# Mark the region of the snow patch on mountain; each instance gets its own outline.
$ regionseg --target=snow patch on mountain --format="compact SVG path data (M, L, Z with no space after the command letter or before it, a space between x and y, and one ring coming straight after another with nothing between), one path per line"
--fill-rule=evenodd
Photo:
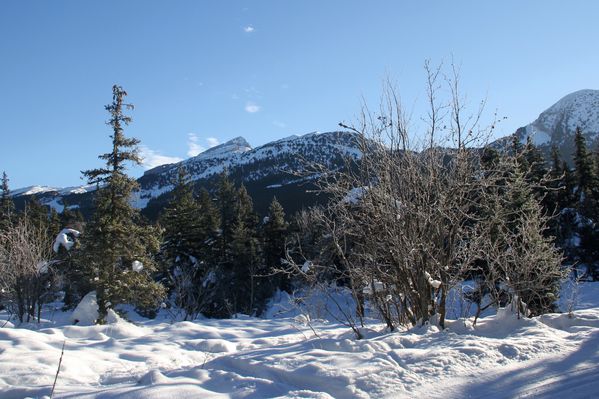
M190 181L208 180L225 171L242 177L245 182L257 181L265 178L269 179L268 184L269 189L311 180L319 176L317 166L338 168L346 158L358 159L362 156L359 146L359 140L356 134L348 132L313 132L300 136L294 135L254 148L241 136L211 148L193 157L177 163L162 165L146 171L139 180L140 190L134 193L131 200L132 205L139 209L145 208L151 200L173 189L180 166L185 169ZM60 188L45 186L32 186L13 191L13 196L39 195L39 201L61 213L64 209L63 197L78 194L84 194L98 189L94 184L74 187ZM69 203L79 201L68 198Z
M46 186L34 185L35 186L30 186L10 191L13 197L20 196L24 196L35 195L55 191L60 190L53 187Z
M580 128L585 135L595 137L599 134L599 90L594 90L586 89L577 91L567 95L539 115L539 117L532 123L526 126L524 131L520 138L522 142L526 141L527 137L531 137L534 144L538 146L551 143L560 145L566 137L573 135L577 128Z
M361 156L356 135L345 132L334 132L324 133L314 132L301 136L291 136L254 148L243 138L239 137L201 153L196 156L175 164L163 166L149 170L143 175L149 179L156 176L147 186L142 182L142 189L135 203L137 207L144 208L150 199L171 190L177 174L177 170L181 167L185 168L190 180L195 181L210 178L226 170L231 171L240 168L244 181L254 181L275 174L289 174L289 177L278 182L270 184L269 189L306 180L308 177L297 178L297 174L304 172L315 164L322 165L329 165L340 157L357 159ZM312 171L311 175L317 174Z

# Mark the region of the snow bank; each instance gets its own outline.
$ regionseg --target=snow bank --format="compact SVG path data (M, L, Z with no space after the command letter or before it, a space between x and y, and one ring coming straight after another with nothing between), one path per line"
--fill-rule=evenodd
M379 324L368 324L364 340L355 340L347 327L335 322L311 320L309 326L279 312L276 319L241 318L237 319L168 323L162 314L155 320L138 321L138 326L119 319L115 323L101 326L56 326L35 331L23 328L0 328L0 398L41 397L49 394L63 343L67 340L55 398L161 398L184 397L219 398L268 397L291 398L450 398L473 397L497 398L516 397L556 397L567 395L569 399L595 397L599 377L599 310L596 296L594 307L563 314L552 314L530 319L518 319L513 311L503 310L497 315L480 319L474 328L468 319L448 321L446 331L430 325L390 334ZM74 311L93 319L94 299L90 293ZM286 300L297 300L281 292L271 311ZM580 286L582 296L595 285ZM303 297L300 307L310 303L309 297ZM336 291L337 299L343 298L343 291Z
M89 326L94 325L99 316L96 296L96 292L92 291L85 295L81 301L73 311L70 318L71 322L80 326ZM118 315L113 310L109 310L106 321L109 323L114 323L118 321Z

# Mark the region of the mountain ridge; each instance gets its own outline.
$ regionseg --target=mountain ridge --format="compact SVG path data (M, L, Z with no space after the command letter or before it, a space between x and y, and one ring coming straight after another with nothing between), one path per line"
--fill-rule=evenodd
M314 189L315 172L309 170L309 165L320 164L334 169L342 166L346 158L358 159L361 155L358 146L358 137L354 132L314 132L286 137L254 148L243 137L239 136L180 162L158 166L147 171L137 180L141 189L133 195L132 203L154 219L168 199L168 195L174 186L179 168L184 166L190 181L196 189L203 187L210 189L215 187L218 176L225 170L237 184L244 183L252 196L257 198L257 208L265 208L264 201L269 201L274 195L283 202L288 202L286 208L296 209L293 197L306 199L306 191ZM21 202L34 195L44 204L62 213L66 202L71 207L80 208L84 214L91 212L94 186L59 188L44 186L32 186L13 191L13 197ZM306 204L312 203L308 199Z
M346 131L314 132L286 137L253 148L245 138L239 136L177 163L162 165L148 170L137 180L141 187L132 200L133 204L154 219L166 203L180 167L184 167L195 189L203 187L213 189L221 172L226 172L238 184L244 183L260 209L264 210L273 195L287 204L286 208L297 210L302 205L309 205L317 201L305 193L315 189L316 171L310 170L309 165L318 164L333 169L341 167L348 158L356 160L361 157L358 134ZM515 135L523 143L529 136L548 158L552 145L557 145L563 158L570 163L574 149L574 135L576 127L580 127L588 141L588 146L592 149L599 144L599 90L584 89L569 93L545 110L531 123L516 130L514 134L501 138L490 144L494 148L508 150ZM12 196L22 202L34 194L44 204L61 212L67 202L70 207L79 207L85 213L91 213L94 186L86 185L77 187L58 188L45 186L32 186L14 190ZM300 199L306 203L298 205Z
M539 114L535 120L527 125L517 129L514 134L499 139L491 143L492 147L502 149L509 148L514 135L524 144L530 136L534 145L540 148L545 155L549 156L552 146L556 145L561 155L567 162L571 162L574 149L574 136L576 128L580 128L587 141L589 148L593 148L599 144L599 90L589 89L583 89L565 95L552 105Z

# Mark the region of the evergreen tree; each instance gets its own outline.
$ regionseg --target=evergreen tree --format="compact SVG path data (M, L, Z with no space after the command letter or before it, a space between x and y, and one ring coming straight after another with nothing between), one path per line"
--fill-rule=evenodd
M529 169L528 159L525 153L525 146L521 142L517 135L513 135L512 140L512 151L514 158L516 161L516 165L519 171L526 174Z
M496 168L499 162L500 154L496 149L489 147L485 147L481 156L481 165L483 170L488 170L488 171L492 170Z
M232 313L242 312L248 314L254 314L260 310L260 300L264 298L258 295L258 290L261 288L258 283L260 270L259 243L255 229L248 225L243 219L239 219L233 230L233 238L230 247L232 258L231 271L229 285L231 292L230 301Z
M527 180L532 182L539 183L545 178L547 174L547 170L545 164L541 151L534 145L530 136L528 136L526 145L523 152L523 156L526 158L526 162L529 168L526 175Z
M521 311L525 304L531 315L542 314L554 310L564 273L561 267L562 256L552 243L552 239L544 234L548 220L544 213L540 204L535 198L525 175L508 162L507 169L511 170L505 186L490 198L488 218L483 221L481 226L488 228L488 248L485 252L487 262L485 274L491 277L491 289L496 296L499 292L494 288L504 284L508 293L512 295L512 301L517 302Z
M278 274L275 278L276 271L282 269L281 259L285 259L285 247L289 225L285 220L285 213L282 206L275 197L270 204L267 217L265 219L262 227L263 243L264 265L267 273L270 277L271 285L272 289L280 288L284 290L290 290L289 279Z
M237 192L235 211L236 210L235 222L230 250L232 257L232 285L236 287L235 311L241 311L251 315L260 310L261 302L264 298L258 294L259 289L258 284L262 270L259 241L257 229L258 218L253 208L253 202L243 183Z
M165 231L163 239L164 243L162 250L167 262L172 265L177 257L186 256L184 257L196 256L199 251L197 249L199 241L202 239L199 229L198 214L198 206L193 196L193 192L190 186L186 180L186 173L184 168L179 168L177 181L173 191L171 200L165 209L160 221Z
M562 162L558 147L554 144L551 148L551 167L550 172L552 177L556 178L560 178L562 175Z
M78 207L71 207L63 198L63 204L64 206L63 211L60 216L60 222L63 228L71 228L79 231L83 229L84 219L82 214Z
M219 228L220 232L219 243L218 247L219 251L219 263L224 264L230 263L231 258L228 249L232 240L233 233L233 229L236 223L236 200L237 194L233 183L228 179L226 171L220 176L217 194L217 204L220 224Z
M9 184L9 180L5 171L2 175L2 180L0 188L2 190L2 194L0 197L0 231L7 229L13 221L15 214L15 206L12 198L10 194Z
M210 316L225 317L239 312L254 313L259 311L263 299L258 294L259 290L257 277L262 266L260 242L257 231L257 223L258 219L253 209L253 202L246 189L243 185L237 191L224 172L221 176L217 193L217 199L219 219L218 251L215 260L215 287L216 297L209 312Z
M586 140L583 135L581 129L577 128L575 135L575 148L574 161L579 198L583 198L585 195L589 194L593 184L593 171L592 162L586 144Z
M204 239L199 249L199 256L209 264L214 264L214 260L216 255L216 246L219 229L219 216L217 210L209 193L205 188L201 188L197 202L198 204L199 223L201 232Z
M198 203L195 199L184 168L179 168L177 182L172 193L172 197L161 218L161 223L164 229L164 237L161 252L161 257L165 273L168 277L167 282L169 290L173 293L176 304L185 311L185 319L193 317L203 310L206 294L201 283L202 278L206 274L207 264L202 257L203 249L207 237L201 220L202 216Z
M203 244L211 247L213 246L218 233L219 223L218 213L210 194L205 188L201 188L198 200L198 211L200 215L200 226L202 233L208 241ZM207 256L211 251L206 252L203 256ZM205 246L203 246L203 251L207 250Z
M560 208L562 209L572 207L574 200L574 192L576 185L576 178L575 173L572 172L566 161L562 161L563 180L564 191L560 199Z
M524 147L523 146L521 142L519 137L515 134L513 136L512 134L511 147L512 155L516 157L521 153L522 153Z
M37 197L33 195L25 202L24 215L36 229L43 231L47 229L48 225L48 219L49 211L45 206L41 204Z
M549 173L549 182L548 184L550 189L547 201L549 204L548 208L551 214L555 214L562 210L561 198L565 193L565 184L564 177L565 173L562 167L562 161L557 146L553 145L551 151L551 167Z
M148 309L155 307L164 295L164 288L152 280L152 273L156 270L152 254L158 251L159 243L156 230L149 226L141 226L139 212L131 206L129 201L132 193L137 187L137 183L125 174L127 161L138 165L142 162L137 152L138 139L125 137L123 128L131 122L131 118L124 114L124 109L133 109L132 105L123 102L127 94L120 86L114 85L113 90L113 102L105 107L111 116L107 123L112 129L112 151L98 157L107 162L104 168L94 169L82 172L90 184L98 184L95 213L82 236L79 263L85 267L91 283L96 291L99 315L97 323L101 324L105 323L108 310L120 303L132 303L141 308Z

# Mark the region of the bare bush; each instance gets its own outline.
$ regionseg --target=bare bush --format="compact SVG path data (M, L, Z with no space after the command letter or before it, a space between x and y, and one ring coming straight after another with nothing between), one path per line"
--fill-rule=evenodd
M360 142L362 156L357 163L348 162L346 170L322 173L321 188L332 199L325 208L311 213L309 222L302 222L309 234L301 233L288 260L298 275L302 275L302 258L313 261L311 272L313 281L334 273L351 288L362 315L364 301L368 300L391 330L406 324L426 324L433 316L442 328L445 324L447 294L456 284L475 275L482 276L487 286L494 287L508 284L513 297L522 302L537 304L535 313L546 311L548 301L553 303L556 283L562 277L559 269L560 257L549 240L541 236L546 220L530 192L522 192L517 171L504 167L510 163L502 163L500 171L485 174L481 168L483 151L473 148L485 144L497 121L486 127L480 125L484 102L470 115L459 91L459 71L452 64L450 76L445 78L449 95L445 103L440 100L441 68L432 68L426 63L429 112L425 118L427 131L417 139L410 131L397 90L387 82L379 110L373 113L365 106L357 125L340 125L354 133ZM308 252L303 242L316 228L321 230L320 242ZM526 199L523 203L511 202L507 192ZM348 320L355 332L355 321ZM497 214L496 204L504 211ZM503 220L509 214L511 222Z
M36 318L40 320L41 308L45 300L52 282L51 260L53 255L51 245L47 240L48 235L45 230L36 226L29 221L27 217L21 217L17 222L0 233L0 287L3 301L6 307L16 314L21 322L29 322Z

